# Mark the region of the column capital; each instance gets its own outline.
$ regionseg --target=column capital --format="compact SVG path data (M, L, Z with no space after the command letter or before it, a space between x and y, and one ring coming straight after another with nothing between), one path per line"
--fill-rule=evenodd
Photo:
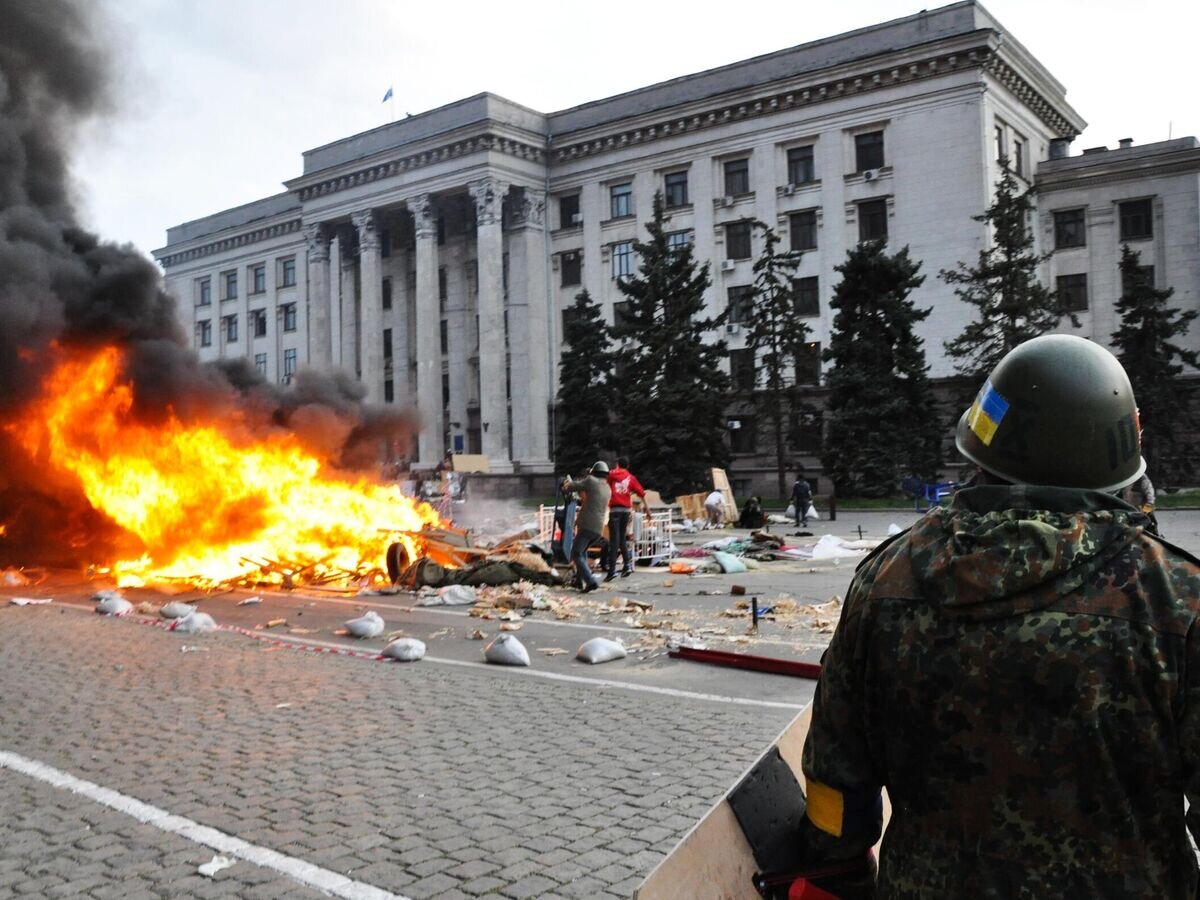
M523 191L523 195L517 211L516 224L523 224L530 227L539 228L543 227L544 221L546 192L542 190L525 187Z
M358 248L360 256L369 251L380 250L380 243L375 212L372 208L351 213L351 220L358 233Z
M330 232L324 222L306 224L303 229L304 235L307 245L308 259L313 262L319 262L328 261L330 254Z
M475 203L478 225L491 225L500 223L502 219L502 209L503 199L510 187L508 183L494 177L490 176L468 183L468 190Z
M430 237L436 234L436 218L434 214L434 207L432 195L426 193L407 198L405 204L413 216L415 233L418 238L425 237Z

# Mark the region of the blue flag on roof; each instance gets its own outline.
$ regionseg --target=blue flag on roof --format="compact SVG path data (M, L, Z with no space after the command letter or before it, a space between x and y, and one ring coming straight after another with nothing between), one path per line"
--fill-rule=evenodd
M386 102L393 97L393 89L390 85L383 98L382 102Z

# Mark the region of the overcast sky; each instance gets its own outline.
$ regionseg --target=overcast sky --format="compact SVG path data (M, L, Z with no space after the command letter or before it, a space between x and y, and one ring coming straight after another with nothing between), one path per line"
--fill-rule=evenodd
M110 33L121 86L118 109L112 117L89 128L74 164L83 220L107 239L132 242L146 252L164 245L166 227L280 192L283 181L301 174L301 151L384 124L398 118L487 90L546 113L649 84L918 12L920 0L840 0L836 2L761 0L751 3L695 3L618 0L588 4L559 0L404 2L397 0L101 0L112 23ZM1090 124L1071 152L1131 136L1137 144L1200 133L1200 107L1193 95L1197 19L1195 0L1144 0L1136 4L1105 0L985 0L985 7L1067 87L1067 99ZM394 103L380 102L389 86L394 87Z

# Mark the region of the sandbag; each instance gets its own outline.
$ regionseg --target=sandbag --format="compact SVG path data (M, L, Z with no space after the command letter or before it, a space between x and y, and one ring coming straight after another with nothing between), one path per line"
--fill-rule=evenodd
M618 641L603 637L597 637L584 642L578 649L576 659L589 664L597 664L624 658L628 655L623 645Z
M133 605L118 592L114 591L100 591L92 599L97 602L96 613L108 616L124 616L133 610Z
M175 619L170 626L170 630L186 634L210 633L216 630L216 624L212 617L206 613L194 611L188 615Z
M420 596L417 601L418 606L441 606L472 605L478 600L475 588L467 585L450 585L437 589L436 594Z
M487 662L500 665L525 666L530 666L530 658L528 652L522 643L512 633L502 633L485 646L484 653Z
M344 626L351 636L362 639L378 637L383 634L385 627L385 622L377 613L372 610L357 618L346 621Z
M173 601L166 604L159 609L159 613L163 618L172 619L181 619L195 612L196 606L180 601Z
M424 642L414 638L400 638L388 644L382 652L381 656L401 662L417 661L423 658L426 652L426 646Z
M746 565L738 558L730 554L723 552L713 550L712 556L720 566L722 571L726 574L734 574L748 571Z

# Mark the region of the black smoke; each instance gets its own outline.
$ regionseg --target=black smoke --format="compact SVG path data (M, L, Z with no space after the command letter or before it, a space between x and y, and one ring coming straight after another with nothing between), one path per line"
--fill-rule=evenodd
M187 422L234 412L253 429L291 431L334 466L357 467L375 465L384 439L405 440L412 427L405 415L363 407L361 386L346 376L303 373L294 390L282 391L240 361L216 366L202 364L188 345L174 305L153 262L130 245L103 240L78 225L68 166L80 127L116 109L107 25L93 0L0 0L0 526L0 563L73 563L103 561L106 555L125 551L127 537L90 507L76 485L52 482L44 468L13 444L4 425L17 425L56 358L52 348L121 346L135 399L132 415L149 423L174 415Z

